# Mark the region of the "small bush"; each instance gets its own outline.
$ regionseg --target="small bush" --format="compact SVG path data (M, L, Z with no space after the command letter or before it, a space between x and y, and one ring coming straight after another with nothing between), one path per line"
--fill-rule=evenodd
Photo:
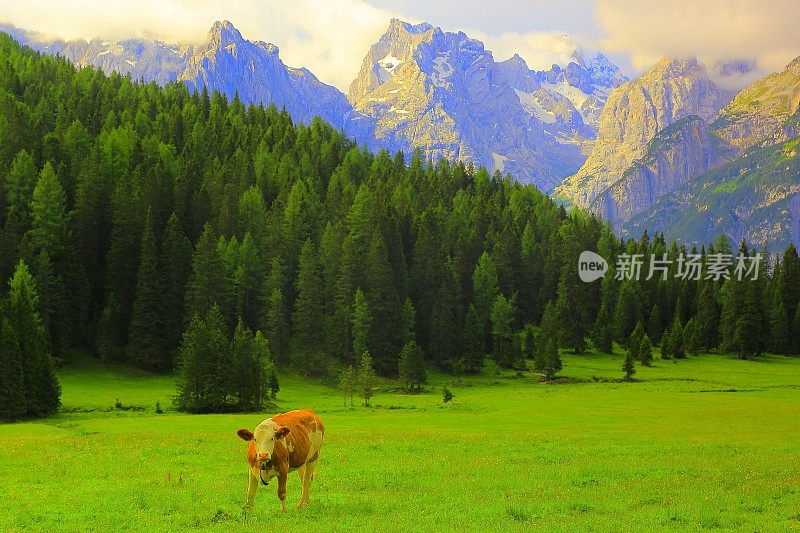
M158 414L163 414L163 411L160 405L160 402L158 401L157 400L155 408L155 412Z
M449 388L445 385L443 388L443 403L447 403L451 401L453 399L453 395Z

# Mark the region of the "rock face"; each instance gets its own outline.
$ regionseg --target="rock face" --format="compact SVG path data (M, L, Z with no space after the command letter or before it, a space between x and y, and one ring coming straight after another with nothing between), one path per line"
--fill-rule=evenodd
M519 56L498 63L481 42L468 37L463 33L447 33L428 24L413 25L394 19L386 32L371 48L363 62L359 75L350 86L348 97L357 112L374 120L377 143L395 150L422 149L427 158L460 159L503 172L509 172L522 181L531 181L548 191L581 165L594 137L597 112L610 90L626 78L600 53L585 61L579 56L563 70L556 66L548 72L533 72Z
M317 115L339 128L344 128L352 109L343 94L333 87L322 83L308 70L288 67L280 60L278 47L262 41L251 42L244 39L240 33L230 22L216 22L209 32L205 43L195 48L185 67L178 77L191 90L201 90L204 86L210 90L217 90L231 98L238 92L240 99L245 103L273 103L278 107L285 107L296 121L308 123Z
M800 57L791 62L784 71L767 76L742 90L719 114L710 127L701 130L699 122L696 135L676 138L678 149L693 156L694 165L684 159L657 173L649 165L647 171L634 166L629 174L598 197L592 207L615 218L615 225L624 234L637 236L644 230L663 231L669 236L687 242L707 243L723 232L735 242L743 238L753 243L768 244L773 250L780 250L790 242L800 246L800 95ZM662 195L646 196L647 188L656 176L678 176ZM655 159L662 159L675 149L662 142L661 147L653 150Z
M582 207L588 207L597 196L623 176L627 169L646 154L650 142L655 138L657 133L683 118L694 115L706 121L712 120L725 102L724 97L709 77L704 67L694 59L669 59L665 58L639 77L619 87L611 93L600 115L599 130L591 155L577 173L566 180L556 190L556 195Z
M651 208L635 216L621 228L623 235L638 236L646 229L650 232L664 232L668 240L673 238L685 243L706 244L721 234L725 234L735 243L743 239L752 244L769 247L772 252L780 252L791 242L800 247L800 137L767 147L754 146L745 151L742 157L698 176L690 182L659 198Z
M614 228L618 228L634 216L650 208L659 197L687 183L700 174L725 162L730 156L730 151L709 133L706 121L695 115L690 115L661 130L648 144L644 156L637 160L623 173L622 177L597 196L590 206L591 210L609 220Z
M716 133L738 149L743 149L756 143L765 143L773 144L800 135L797 125L786 122L800 107L800 56L789 64L785 70L770 75L740 91L722 111L713 126Z

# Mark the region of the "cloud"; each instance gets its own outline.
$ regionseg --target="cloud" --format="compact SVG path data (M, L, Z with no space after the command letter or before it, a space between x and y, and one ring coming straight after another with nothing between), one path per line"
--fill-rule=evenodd
M136 2L110 2L106 0L0 0L0 21L9 22L19 27L69 39L98 37L116 39L135 35L162 39L168 41L201 42L214 21L228 19L250 40L263 40L276 44L281 50L281 59L290 66L307 67L323 81L345 90L357 74L361 63L369 48L387 28L391 17L400 15L389 9L376 8L364 0L230 0L225 2L205 0L144 0Z
M549 70L554 63L563 67L573 60L578 44L572 37L560 32L537 32L521 33L509 32L498 35L491 35L478 30L473 30L466 33L472 37L484 42L487 49L491 50L496 61L506 60L516 53L520 55L532 70Z
M741 84L752 79L754 74L762 75L768 72L780 70L800 53L800 42L797 31L797 22L800 11L796 0L772 0L768 1L748 0L647 0L636 2L635 8L629 0L596 0L595 16L606 36L599 42L603 49L628 55L634 68L647 69L662 56L696 56L709 67L738 60L755 60L756 72L739 77ZM727 82L738 78L729 76Z

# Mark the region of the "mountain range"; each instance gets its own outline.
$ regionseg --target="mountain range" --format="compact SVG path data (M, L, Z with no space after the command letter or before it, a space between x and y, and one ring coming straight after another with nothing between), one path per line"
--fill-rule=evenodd
M274 104L287 110L295 121L308 123L317 115L372 149L410 152L419 148L427 159L458 159L532 183L562 200L603 216L623 235L638 236L643 230L659 231L686 243L706 243L722 232L732 239L781 246L791 240L800 246L800 175L797 168L798 107L800 103L800 60L736 93L719 88L703 64L692 58L665 58L631 81L605 55L576 46L568 64L538 71L531 69L519 55L499 62L481 42L461 32L447 32L426 23L414 25L393 18L386 32L372 45L346 95L305 69L285 65L275 44L246 40L229 21L215 23L201 44L180 44L144 39L63 41L2 24L0 30L42 53L62 55L79 66L90 65L162 84L180 81L192 90L215 90L248 103ZM754 67L751 61L712 65L714 77L727 73L743 74Z

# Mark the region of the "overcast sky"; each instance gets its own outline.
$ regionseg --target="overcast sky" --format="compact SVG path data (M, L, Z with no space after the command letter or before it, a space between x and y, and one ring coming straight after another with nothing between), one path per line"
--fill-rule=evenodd
M264 40L278 45L284 62L292 66L306 66L322 80L346 91L369 48L387 28L390 17L398 17L411 22L427 21L448 30L460 30L484 42L500 61L517 52L534 68L547 68L553 63L568 60L573 42L604 51L630 75L646 68L665 55L695 55L708 64L735 59L756 59L760 74L778 70L800 53L800 33L796 30L800 14L799 0L347 0L144 0L136 2L110 2L106 0L0 0L0 21L66 38L119 38L132 35L145 35L169 41L201 42L214 21L228 19L250 40ZM572 39L566 43L558 37L566 32Z

